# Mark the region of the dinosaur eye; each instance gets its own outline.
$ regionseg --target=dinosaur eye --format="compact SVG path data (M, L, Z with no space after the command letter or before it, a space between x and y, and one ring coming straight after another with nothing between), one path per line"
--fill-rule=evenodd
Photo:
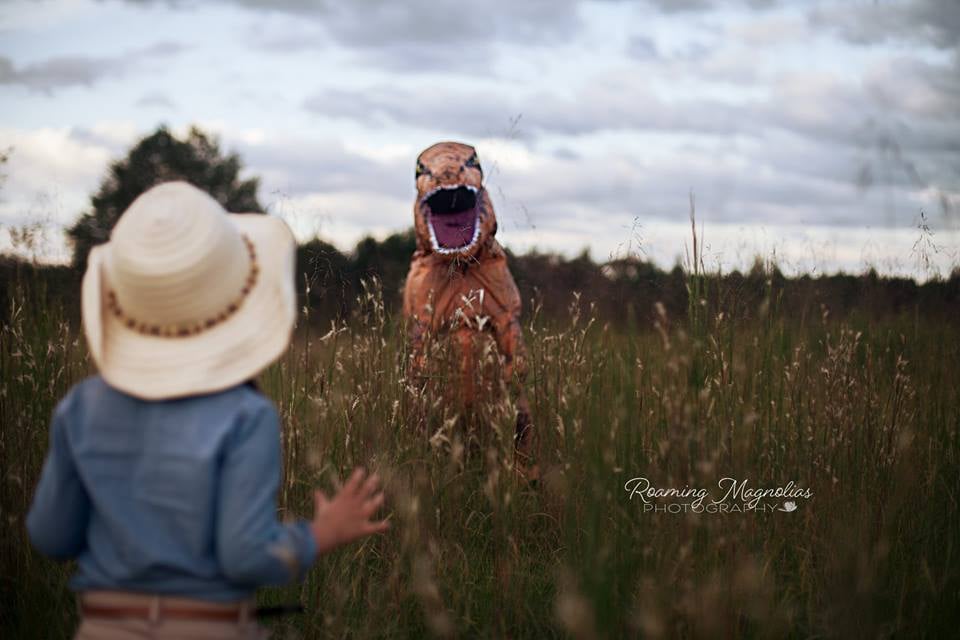
M420 162L418 161L416 166L415 175L416 179L422 175L430 173L425 166Z
M482 176L482 168L479 161L478 156L475 152L465 163L465 167L470 167L478 169Z

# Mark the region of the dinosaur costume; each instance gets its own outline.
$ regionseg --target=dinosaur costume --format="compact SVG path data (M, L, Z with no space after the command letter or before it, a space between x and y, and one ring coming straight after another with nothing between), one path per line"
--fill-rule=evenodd
M415 375L423 366L425 334L448 330L453 332L461 349L461 373L464 400L469 405L473 400L474 337L487 327L492 332L502 359L502 372L515 395L518 409L515 442L519 465L524 472L535 473L535 467L528 467L533 441L533 430L523 384L525 377L525 350L519 321L521 305L520 295L507 265L506 254L495 238L497 223L491 200L482 183L483 174L475 149L469 145L453 142L440 142L424 150L417 159L416 172L417 197L413 207L417 245L404 290L403 312L409 323L413 354L411 365Z

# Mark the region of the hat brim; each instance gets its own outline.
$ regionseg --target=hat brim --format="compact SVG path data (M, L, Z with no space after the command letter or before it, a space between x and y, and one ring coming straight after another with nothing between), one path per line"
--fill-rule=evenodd
M195 335L184 337L166 337L146 335L128 327L106 308L106 294L110 286L103 266L110 244L93 248L82 285L82 318L90 352L102 376L108 384L131 395L148 400L165 399L216 392L250 380L284 353L289 344L296 319L296 294L294 288L295 241L287 225L280 219L260 214L227 214L236 227L254 243L261 275L238 310L225 321Z

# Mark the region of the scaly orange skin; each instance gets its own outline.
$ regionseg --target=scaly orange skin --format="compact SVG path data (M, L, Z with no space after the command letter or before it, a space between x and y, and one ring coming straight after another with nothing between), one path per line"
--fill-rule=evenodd
M458 142L440 142L422 151L417 162L417 196L413 206L417 244L404 290L403 313L409 324L412 349L411 369L414 376L423 369L424 341L427 332L453 331L461 350L461 381L465 403L470 405L474 401L473 369L476 365L473 349L474 337L482 329L491 329L502 358L502 371L516 397L518 411L515 443L521 468L529 475L535 474L535 467L527 468L526 464L532 453L534 434L524 387L526 375L526 354L520 322L521 302L518 290L507 265L506 254L495 238L497 223L492 203L482 183L483 175L473 147ZM476 187L480 205L478 241L467 250L452 255L434 251L422 200L437 187L456 185Z

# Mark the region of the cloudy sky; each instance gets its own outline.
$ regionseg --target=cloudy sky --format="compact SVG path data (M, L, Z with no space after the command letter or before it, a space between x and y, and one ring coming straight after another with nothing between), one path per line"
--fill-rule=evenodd
M960 4L957 0L487 0L482 3L431 1L182 0L0 1L0 150L12 148L0 192L0 248L10 247L9 229L37 222L46 230L45 257L56 260L68 256L60 230L84 210L110 162L162 122L181 132L192 123L218 135L224 148L242 154L248 174L262 176L261 201L305 238L318 234L347 250L365 233L380 237L411 225L414 159L421 149L440 139L464 140L478 147L501 223L500 240L518 252L536 248L573 255L586 247L596 259L638 254L669 268L685 252L692 192L707 247L706 261L727 269L751 263L754 255L773 256L787 272L877 269L888 273L946 274L960 259ZM932 235L917 231L924 219Z

